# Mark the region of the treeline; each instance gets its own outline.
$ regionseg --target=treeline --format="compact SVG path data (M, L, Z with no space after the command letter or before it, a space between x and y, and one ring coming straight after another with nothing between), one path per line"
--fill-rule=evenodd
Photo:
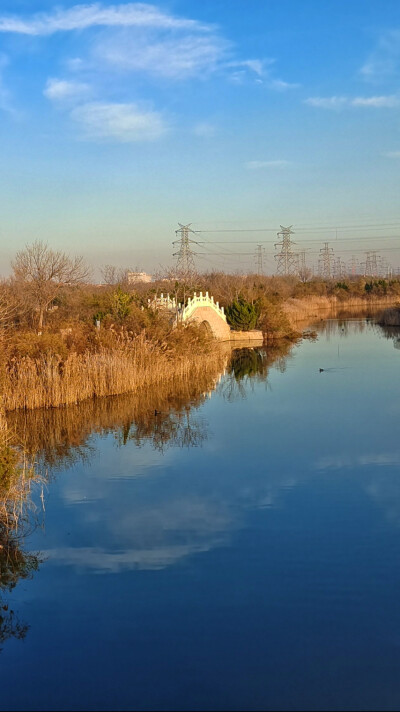
M214 272L203 274L184 274L171 270L151 283L128 284L127 271L108 265L103 270L102 284L95 284L82 258L73 258L38 241L18 252L12 264L12 276L0 284L0 386L3 396L3 408L47 406L76 402L86 397L124 392L164 381L169 378L187 376L193 369L193 354L205 356L215 352L207 332L193 325L173 327L173 313L154 307L154 300L162 293L169 294L183 305L194 292L207 291L225 308L228 321L234 330L260 329L268 340L279 338L293 338L296 334L285 308L289 300L303 300L322 297L342 302L353 299L369 300L384 298L400 299L400 282L396 279L390 280L361 278L338 281L315 279L304 281L291 277L272 277Z

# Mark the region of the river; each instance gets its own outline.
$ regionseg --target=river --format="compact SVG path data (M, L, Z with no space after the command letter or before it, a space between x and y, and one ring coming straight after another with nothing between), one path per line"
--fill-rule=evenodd
M155 710L397 710L400 703L400 341L396 330L383 330L366 317L320 323L317 337L277 352L239 348L222 376L189 397L164 397L134 405L130 396L69 409L12 416L10 423L36 453L47 483L33 493L37 508L19 547L38 559L10 591L1 590L0 643L0 709L18 710Z

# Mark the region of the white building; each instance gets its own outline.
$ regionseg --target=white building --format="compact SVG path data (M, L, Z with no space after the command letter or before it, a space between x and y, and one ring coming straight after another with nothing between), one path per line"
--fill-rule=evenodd
M140 282L145 283L150 283L152 280L152 276L148 274L145 272L138 272L128 271L127 275L128 283L132 284Z

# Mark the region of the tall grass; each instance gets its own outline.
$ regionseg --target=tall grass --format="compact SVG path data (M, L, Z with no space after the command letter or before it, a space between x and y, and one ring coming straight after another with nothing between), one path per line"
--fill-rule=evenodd
M63 358L54 354L45 354L38 358L26 357L10 360L2 366L0 383L3 394L3 405L5 410L44 408L73 404L89 398L135 392L146 387L164 384L175 379L199 378L210 365L221 365L224 359L222 350L216 345L211 352L194 352L187 349L173 351L164 344L154 343L142 335L124 344L122 342L118 347L110 348L103 347L97 352L72 353Z
M302 298L289 298L282 304L282 308L293 328L302 328L315 319L326 317L328 312L332 312L328 316L334 316L337 311L346 310L356 312L370 311L386 305L392 305L398 298L393 296L365 297L361 297L351 296L344 299L339 299L335 296L313 296L315 295Z
M138 439L159 439L161 430L164 436L173 439L178 421L186 418L189 412L203 403L210 391L214 390L222 371L228 362L231 351L225 348L222 362L217 358L202 359L203 369L193 379L190 372L186 378L173 378L167 382L158 384L155 388L141 388L134 394L124 394L112 397L87 399L78 404L63 408L42 408L34 410L17 410L7 413L7 424L30 457L37 458L38 462L46 468L64 467L80 459L84 460L90 453L89 436L94 432L103 434L110 431L123 433L121 437L132 436L133 429Z

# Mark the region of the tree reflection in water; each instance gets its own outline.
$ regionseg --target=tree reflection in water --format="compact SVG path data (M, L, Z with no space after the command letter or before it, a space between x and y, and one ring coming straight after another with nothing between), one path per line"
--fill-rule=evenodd
M270 348L227 348L224 372L214 366L197 382L181 381L132 395L96 399L65 408L43 409L10 413L0 429L0 644L10 637L23 638L29 629L9 607L5 597L17 584L19 580L31 577L38 568L40 561L39 555L26 552L23 545L33 522L32 485L39 480L37 471L53 472L72 465L76 462L90 459L94 450L92 434L114 433L117 446L122 447L131 441L140 447L149 441L156 450L163 452L169 447L191 448L200 446L207 438L207 423L197 410L218 386L223 396L230 399L244 394L245 384L254 380L267 382L269 369L273 364L283 371L292 346L291 342L282 342ZM10 440L9 433L13 433L18 447ZM36 473L29 461L37 463Z
M222 395L230 401L240 398L246 398L246 385L257 382L265 382L268 387L268 377L271 367L277 368L282 374L286 369L287 361L291 356L291 352L293 348L293 342L286 340L279 340L270 345L250 348L246 347L234 349L227 369L227 373L219 388Z
M400 349L400 327L394 326L388 326L380 324L379 323L378 327L382 335L387 339L393 340L393 344L395 349Z
M9 605L7 595L17 584L20 579L29 579L38 568L40 561L39 555L24 551L24 540L31 529L33 518L32 486L39 478L33 467L25 461L22 451L13 444L2 416L0 420L0 646L8 639L13 637L19 639L24 638L29 626L21 621Z

